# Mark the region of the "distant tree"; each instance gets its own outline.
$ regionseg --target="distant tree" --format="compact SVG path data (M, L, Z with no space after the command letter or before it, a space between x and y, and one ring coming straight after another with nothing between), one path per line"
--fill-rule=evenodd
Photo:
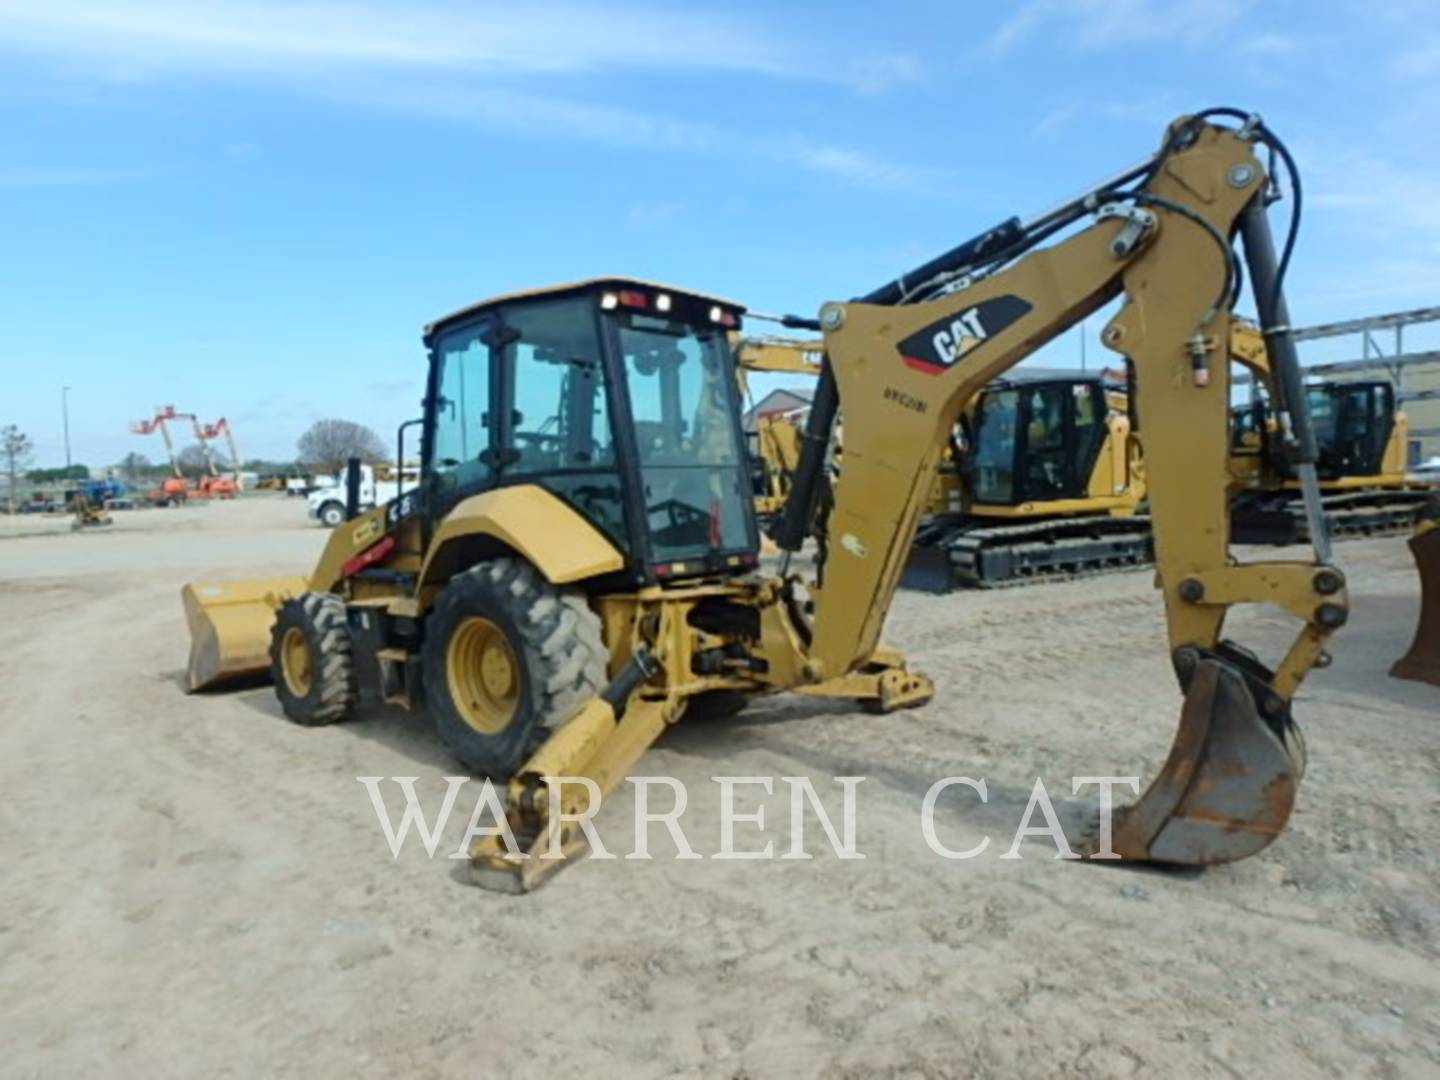
M88 466L76 463L69 466L44 469L34 469L29 471L29 479L38 484L44 484L71 481L82 481L90 478L90 470Z
M125 478L133 483L142 479L153 469L153 465L146 455L136 452L130 452L115 466Z
M10 513L14 513L16 494L20 475L31 459L33 451L33 444L30 438L19 430L14 424L0 428L0 456L3 460L8 481L7 496Z
M177 463L183 475L196 479L207 475L209 466L204 449L197 443L186 447L179 451L176 457Z
M297 448L300 461L314 470L338 474L345 466L348 459L354 456L371 463L386 460L388 452L386 445L373 430L359 423L336 419L316 421L299 439Z

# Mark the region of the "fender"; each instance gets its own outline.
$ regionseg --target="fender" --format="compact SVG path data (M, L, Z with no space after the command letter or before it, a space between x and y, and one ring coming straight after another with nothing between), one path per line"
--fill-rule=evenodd
M420 572L421 585L438 584L468 561L461 557L470 538L488 538L501 543L531 562L551 584L561 585L624 569L625 557L594 525L554 494L538 486L529 484L501 488L463 499L439 524Z

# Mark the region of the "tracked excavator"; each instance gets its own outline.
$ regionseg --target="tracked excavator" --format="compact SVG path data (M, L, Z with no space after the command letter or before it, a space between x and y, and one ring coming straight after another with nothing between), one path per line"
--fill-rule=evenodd
M1133 434L1126 389L1096 374L1026 379L997 379L961 414L961 440L940 470L940 493L945 502L921 526L901 583L909 588L945 593L957 587L996 587L1147 565L1154 559L1149 517L1139 512L1146 491L1139 443Z
M1384 380L1316 381L1303 387L1317 442L1317 471L1327 527L1334 538L1382 535L1414 530L1437 487L1410 479L1404 463L1409 421L1397 407L1393 384ZM1257 392L1249 403L1233 407L1231 463L1239 486L1231 506L1236 542L1285 545L1306 540L1308 527L1299 477L1276 438L1277 427L1270 404L1275 395L1274 377L1267 362L1263 336L1254 325L1237 321L1232 330L1232 350L1252 371Z
M1147 565L1153 557L1148 518L1137 513L1145 493L1138 441L1131 437L1126 389L1101 375L1033 379L1022 374L997 380L962 411L957 437L942 457L901 582L903 587L944 593L958 587L991 587ZM757 512L764 524L782 507L798 462L802 420L779 412L754 416ZM824 342L731 335L742 374L753 370L819 376ZM842 451L837 437L832 452L837 459Z
M777 542L785 552L775 573L759 573L728 330L739 328L742 306L690 291L615 278L503 296L467 307L429 325L422 487L339 527L309 576L186 586L192 689L269 671L284 713L301 725L342 721L363 700L425 708L451 750L472 769L506 778L504 827L471 848L471 878L487 887L524 892L540 883L586 846L578 821L671 725L697 710L785 691L854 699L881 710L924 704L934 688L880 637L938 463L963 408L991 381L1111 299L1125 298L1101 339L1133 365L1137 414L1143 427L1158 570L1172 657L1184 702L1169 759L1136 803L1117 814L1108 848L1092 845L1091 856L1201 865L1240 859L1266 847L1286 825L1304 768L1304 746L1291 709L1295 692L1347 615L1346 585L1318 528L1310 557L1240 563L1230 554L1227 523L1229 379L1224 345L1239 282L1238 235L1280 387L1275 410L1314 515L1319 514L1313 441L1281 287L1299 215L1277 253L1268 220L1266 158L1295 166L1283 143L1254 115L1214 108L1173 122L1155 153L1077 198L1029 220L1010 219L877 289L791 325L823 332L825 355ZM1273 668L1222 632L1230 608L1265 602L1293 615L1297 630ZM831 431L843 407L845 456L833 497L824 498ZM792 572L790 556L810 534L822 542L813 580Z

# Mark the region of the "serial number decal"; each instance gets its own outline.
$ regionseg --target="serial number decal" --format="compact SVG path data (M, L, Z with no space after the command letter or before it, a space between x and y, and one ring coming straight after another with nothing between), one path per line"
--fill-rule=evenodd
M901 341L898 346L899 355L906 365L929 374L942 373L985 340L1006 328L1033 309L1029 302L1012 294L992 298L920 330Z
M886 387L883 393L884 399L921 414L927 411L929 405L925 401L892 387Z

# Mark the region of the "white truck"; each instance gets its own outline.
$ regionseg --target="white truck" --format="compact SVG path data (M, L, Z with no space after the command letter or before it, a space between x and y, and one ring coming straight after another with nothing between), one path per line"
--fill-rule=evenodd
M417 469L405 469L399 478L377 480L371 465L360 465L359 510L363 512L383 502L388 502L404 492L412 490L418 485L419 474ZM344 482L325 477L330 481L307 494L308 515L327 528L333 528L346 521L346 488Z

